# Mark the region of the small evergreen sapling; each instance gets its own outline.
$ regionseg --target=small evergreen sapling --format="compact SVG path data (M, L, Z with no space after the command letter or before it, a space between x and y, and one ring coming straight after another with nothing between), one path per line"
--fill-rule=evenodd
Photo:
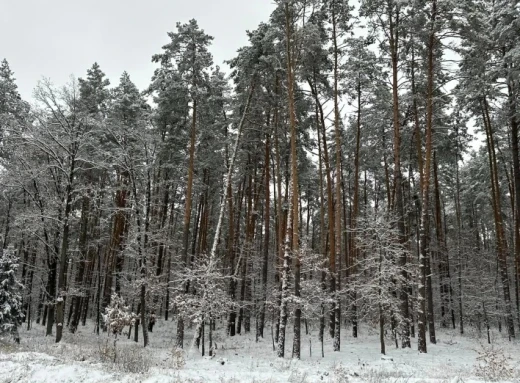
M22 308L22 294L23 286L16 277L16 272L19 260L12 249L10 249L0 250L0 334L9 333L13 336L14 340L19 343L18 327L21 325L23 317Z

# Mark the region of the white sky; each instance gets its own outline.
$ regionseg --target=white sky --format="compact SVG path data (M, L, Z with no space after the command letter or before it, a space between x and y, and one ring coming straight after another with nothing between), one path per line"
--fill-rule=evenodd
M167 32L174 31L177 21L186 22L192 18L197 19L200 27L215 38L211 49L215 64L221 65L223 61L234 57L236 50L248 42L245 30L254 30L261 21L266 21L274 8L273 0L0 0L0 59L7 58L14 73L23 99L30 100L35 86L43 76L50 78L57 85L65 85L71 74L82 78L94 62L98 63L113 85L117 85L121 73L126 70L141 91L148 86L155 66L151 61L152 54L161 53L161 47L169 41Z

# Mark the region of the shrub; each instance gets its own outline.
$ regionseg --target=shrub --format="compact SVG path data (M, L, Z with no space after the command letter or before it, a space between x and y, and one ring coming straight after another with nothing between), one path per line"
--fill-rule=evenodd
M182 349L177 347L173 349L172 354L172 367L175 369L181 369L185 366L186 362L185 355L185 351Z
M490 381L495 381L512 378L514 374L514 369L509 364L511 357L507 356L502 349L493 347L494 346L489 347L481 346L481 350L478 350L477 364L475 367L475 371L476 375Z
M120 348L119 353L118 351L116 361L115 363L118 369L122 372L129 373L144 374L149 372L152 365L152 363L145 349L139 346L135 345L136 346L129 346L124 348Z

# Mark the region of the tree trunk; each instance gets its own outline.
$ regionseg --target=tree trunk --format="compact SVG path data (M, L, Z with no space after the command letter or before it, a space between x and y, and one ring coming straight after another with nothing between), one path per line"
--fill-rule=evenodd
M321 137L323 145L323 160L325 167L326 180L327 202L328 222L329 254L330 289L331 296L335 295L336 289L336 260L335 217L334 199L332 189L332 180L328 148L326 138L325 118L322 105L319 100L316 85L316 73L314 73L315 78L313 84L309 79L309 84L311 88L319 113L322 131ZM335 335L336 311L335 304L333 302L329 317L329 334L333 339Z
M495 225L496 236L497 256L499 271L503 289L506 321L509 337L514 338L515 334L510 295L509 278L507 270L507 244L502 217L501 198L498 175L498 171L493 134L487 101L484 96L481 102L484 123L486 130L488 152L492 191L492 197Z
M511 131L511 146L513 161L513 169L515 197L515 216L516 214L515 224L515 285L517 304L517 314L520 322L520 302L518 288L520 277L520 161L518 135L518 124L516 107L515 92L513 84L512 74L508 74L507 78L508 92L509 115Z
M262 274L262 296L261 309L259 323L257 327L257 334L263 338L264 338L265 315L267 298L268 266L269 256L270 234L270 160L270 133L266 133L265 156L265 179L264 194L265 198L264 207L264 234Z
M393 148L394 154L394 181L395 197L393 204L398 217L399 242L403 245L406 241L405 222L402 189L401 154L400 150L401 142L401 126L399 114L398 75L398 63L399 57L398 53L399 45L399 11L398 9L395 21L391 10L389 12L389 37L392 71L393 120L394 136ZM401 317L402 317L401 329L402 347L411 347L410 338L410 333L408 293L408 274L406 270L407 258L404 252L399 257L398 262L401 269L401 277L403 282L399 292Z
M290 195L289 223L286 227L292 231L292 238L289 239L289 234L286 234L286 242L284 256L284 267L285 279L282 283L287 284L289 253L292 251L294 262L294 294L296 298L300 297L301 259L301 255L299 251L299 215L298 210L299 206L298 175L297 140L297 128L294 89L295 85L294 72L295 67L294 46L293 40L294 36L293 25L294 21L289 4L285 3L286 50L287 60L288 105L290 132L291 162ZM301 306L296 302L294 312L294 320L293 327L294 331L293 344L293 357L300 360L301 342ZM279 356L283 357L284 352L279 348ZM283 347L283 343L279 341L279 346ZM286 309L284 311L285 318L287 316ZM287 305L283 301L282 305Z
M326 272L325 272L327 260L327 248L325 222L325 207L323 188L324 181L323 178L323 168L321 136L320 121L317 102L315 102L315 112L316 126L318 141L319 176L320 205L320 235L321 239L320 244L320 252L323 256L323 260L321 276L321 287L324 293L326 290ZM323 352L325 325L325 302L321 302L321 306L319 328L319 338L321 345L322 353L322 357L324 357Z
M358 104L356 130L354 161L354 186L353 184L354 192L353 203L350 226L351 228L351 241L349 262L347 266L350 271L350 274L356 274L355 265L357 261L357 235L356 230L359 211L359 183L361 136L361 84L359 75L358 73L357 92L357 96ZM355 301L352 303L353 319L352 336L357 339L358 334L357 311L357 305ZM356 294L354 291L354 298L356 298Z
M70 166L66 188L65 201L65 207L63 219L62 243L60 253L60 265L58 277L58 291L56 309L56 319L57 323L56 336L56 343L61 341L64 323L65 292L66 286L68 261L69 231L69 219L72 209L72 185L74 180L75 168L75 159L73 154L70 159Z
M442 225L441 212L441 205L438 175L438 165L436 155L434 151L434 169L434 186L435 208L435 219L436 233L439 250L439 271L441 306L441 326L445 328L448 327L449 312L453 313L453 308L451 305L451 284L449 266L448 251Z
M342 202L341 195L341 139L338 83L339 79L338 54L339 54L337 38L337 23L335 9L336 2L332 2L332 25L333 29L332 34L334 58L333 70L334 74L334 124L335 138L336 164L335 199L335 208L336 212L334 226L335 224L336 242L336 258L341 264L341 241L342 237L341 220ZM341 300L338 294L335 295L335 326L333 346L334 351L340 351L341 313ZM341 279L341 274L340 270L334 270L335 275L339 284Z
M193 98L193 104L192 119L190 139L188 173L184 219L182 250L182 264L185 268L188 264L189 229L190 228L192 204L192 195L194 172L195 143L196 139L197 109L197 99ZM184 344L184 322L183 313L179 312L178 316L176 338L176 347L183 348Z
M75 288L80 290L81 292L85 290L85 286L83 286L83 282L85 279L85 273L88 257L88 244L87 239L89 222L88 217L90 213L90 199L88 196L84 196L82 200L81 223L81 229L79 241L80 255L78 270L76 273L75 282ZM71 311L73 314L72 322L70 325L69 329L71 333L75 332L79 323L82 303L82 294L80 293L72 298Z

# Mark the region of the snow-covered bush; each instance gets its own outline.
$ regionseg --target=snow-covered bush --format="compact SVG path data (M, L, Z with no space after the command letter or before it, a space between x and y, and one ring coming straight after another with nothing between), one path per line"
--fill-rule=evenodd
M116 335L116 336L120 334L125 326L133 326L137 318L136 314L130 311L130 307L125 305L124 299L117 294L113 294L111 298L111 303L105 308L105 314L103 314L103 320L106 327L108 331Z
M136 345L121 347L118 349L117 356L115 363L117 367L121 372L130 373L143 374L149 372L152 364L150 357L146 350Z
M113 362L113 364L116 360L117 354L117 349L116 342L117 344L117 339L112 342L114 343L111 342L107 339L105 343L99 345L99 356L101 361L104 362Z
M478 355L475 370L476 375L490 381L496 381L513 378L514 373L514 368L510 366L511 357L507 356L501 348L482 346L481 349L477 350Z
M19 260L12 249L0 250L0 333L11 333L17 343L19 340L18 329L24 316L22 312L22 297L21 293L23 289L23 285L16 279L16 272Z
M185 365L186 363L185 352L184 350L177 347L175 347L172 352L172 367L175 369L182 369Z
M126 373L137 373L141 374L149 372L152 364L150 357L147 353L146 350L136 345L123 345L117 346L118 339L110 340L106 338L106 342L99 345L99 357L102 363L113 363L115 368L120 371Z
M331 296L330 291L327 287L327 278L330 278L330 271L325 263L323 254L312 253L309 248L307 242L304 242L300 250L302 258L305 260L302 265L302 275L312 275L314 278L304 278L301 282L301 297L292 297L292 301L300 302L303 316L309 319L319 319L324 313L323 305L334 303L335 299ZM322 274L326 278L323 282L321 278ZM336 293L341 295L339 288Z
M336 383L347 383L350 381L349 378L349 373L347 369L340 363L333 366L333 381Z
M180 286L190 286L190 294L178 294L174 299L174 306L182 317L190 323L200 324L212 315L226 316L233 309L233 302L230 298L227 292L230 276L224 275L221 269L213 269L209 266L207 258L203 257L195 261L191 268L183 269L179 274Z

